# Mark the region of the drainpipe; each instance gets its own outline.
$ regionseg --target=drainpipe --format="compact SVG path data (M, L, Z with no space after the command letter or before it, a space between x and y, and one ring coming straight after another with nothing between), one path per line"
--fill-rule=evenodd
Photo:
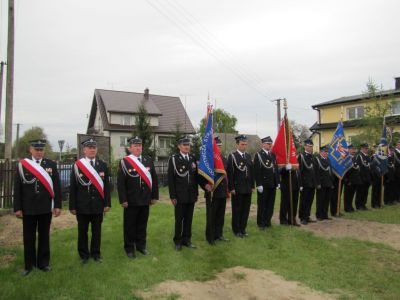
M318 113L318 123L320 126L321 122L320 109L316 108L317 107L312 107L312 109L317 111ZM319 148L321 148L321 133L318 131L313 131L319 135Z

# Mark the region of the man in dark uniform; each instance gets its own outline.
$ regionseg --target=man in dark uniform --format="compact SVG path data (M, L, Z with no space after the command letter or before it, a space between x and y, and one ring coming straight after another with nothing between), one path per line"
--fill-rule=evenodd
M128 139L130 155L121 160L118 171L117 178L117 183L119 200L121 205L124 209L123 221L124 241L124 249L128 258L136 258L135 249L144 255L148 255L147 244L147 226L148 222L150 205L155 203L159 199L158 180L154 165L151 157L142 154L143 150L142 145L142 139L136 136Z
M371 208L380 208L382 203L381 202L385 199L382 199L383 195L382 196L383 182L382 181L387 171L387 162L383 161L386 159L381 157L380 146L377 145L375 148L375 152L372 156L370 166L372 182L371 199Z
M398 140L395 147L393 156L394 162L395 177L394 177L396 182L399 183L400 181L400 140ZM396 184L395 191L395 203L400 203L400 184Z
M232 208L232 230L236 237L243 237L248 235L246 231L247 223L249 215L251 203L251 197L254 190L254 170L251 156L246 152L248 138L244 135L235 136L237 150L229 155L228 160L227 172L228 174L228 188L231 194Z
M356 149L351 143L348 147L349 151L349 155L352 160L352 167L348 170L343 179L344 185L344 208L345 212L351 213L355 211L353 205L353 200L358 186L362 183L360 175L360 167L355 156L356 152Z
M257 224L260 229L264 231L267 227L271 227L271 220L274 210L276 191L280 186L280 178L275 156L271 151L273 141L270 136L261 139L262 145L262 149L254 155L254 172L257 190Z
M368 154L369 148L369 144L365 143L361 145L361 148L356 160L358 165L360 166L360 170L361 184L357 186L356 197L356 210L367 210L366 204L368 196L368 192L371 182L371 177L370 164L371 160Z
M317 189L316 194L316 202L317 206L316 213L316 217L318 221L327 220L332 219L328 217L328 212L330 200L332 196L332 192L334 188L330 162L328 156L328 147L323 145L320 149L320 154L315 157L315 165Z
M198 168L196 160L194 156L190 154L190 139L186 136L177 139L179 153L171 156L168 165L168 179L169 195L175 211L175 232L173 240L175 244L175 250L180 251L184 245L189 248L196 248L196 246L191 243L192 231L192 223L194 206L198 199Z
M14 210L16 217L22 218L23 224L23 233L24 253L25 267L23 275L26 276L36 267L45 272L50 271L50 239L49 235L52 213L57 217L61 214L61 186L56 164L54 161L44 158L44 150L47 140L41 139L30 141L30 149L31 157L22 160L18 163L14 181ZM36 233L38 233L38 248L36 252Z
M301 226L297 223L296 218L299 193L303 188L301 181L301 177L300 172L298 166L293 166L290 164L288 164L280 169L281 179L281 191L280 218L280 225L286 225ZM290 203L290 181L291 179L292 195L292 203ZM293 225L292 222L292 216L293 218Z
M70 185L69 208L70 212L76 216L78 224L78 252L82 263L86 264L91 256L97 262L101 262L101 254L100 250L101 242L101 230L104 214L109 211L111 204L109 177L109 173L107 164L96 157L97 153L97 143L92 137L80 143L83 145L83 151L84 157L76 162L71 173ZM88 245L88 233L89 223L91 227L92 234L90 246L90 252Z
M387 205L393 205L395 202L395 192L396 186L398 183L398 181L396 185L395 175L394 158L394 153L395 149L393 146L389 146L388 151L388 171L385 175L384 182L384 204Z
M212 193L212 200L211 197L211 192L206 190L205 192L206 206L206 239L210 245L214 245L216 241L230 241L223 236L223 230L225 213L226 205L226 200L228 196L227 178L225 176ZM221 151L222 142L219 137L215 137L215 142ZM227 163L226 158L221 154L221 156L224 166L226 171Z
M301 179L303 186L303 190L301 191L300 200L299 217L301 221L301 224L306 225L310 222L316 222L310 218L312 205L315 193L316 183L315 161L312 153L313 147L313 143L311 139L308 139L303 142L305 151L298 156L299 167L300 169Z

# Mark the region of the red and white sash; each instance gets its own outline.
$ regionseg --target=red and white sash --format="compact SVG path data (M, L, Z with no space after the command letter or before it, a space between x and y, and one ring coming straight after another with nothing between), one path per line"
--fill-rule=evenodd
M151 191L152 187L152 179L151 174L147 168L133 155L132 154L124 157L124 160L137 171L140 176L145 182L150 189Z
M34 176L40 181L49 193L53 200L55 196L54 191L52 178L50 176L45 170L44 168L37 163L27 158L20 160L20 164L25 168Z
M75 162L78 167L84 174L92 183L96 188L100 194L103 199L104 199L104 184L102 179L98 173L94 168L87 160L86 158L82 158L79 160Z

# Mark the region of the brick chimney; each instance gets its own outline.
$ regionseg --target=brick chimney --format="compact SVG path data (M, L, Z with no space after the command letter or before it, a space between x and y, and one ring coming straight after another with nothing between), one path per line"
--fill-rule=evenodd
M395 88L396 90L400 90L400 77L395 77Z
M147 100L149 99L149 90L147 87L144 91L144 99Z

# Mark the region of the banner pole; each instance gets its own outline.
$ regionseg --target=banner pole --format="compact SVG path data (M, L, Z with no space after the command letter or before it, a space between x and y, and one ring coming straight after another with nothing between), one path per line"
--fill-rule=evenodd
M339 217L340 215L341 193L342 179L343 178L339 177L338 189L337 202L337 211L336 216Z

